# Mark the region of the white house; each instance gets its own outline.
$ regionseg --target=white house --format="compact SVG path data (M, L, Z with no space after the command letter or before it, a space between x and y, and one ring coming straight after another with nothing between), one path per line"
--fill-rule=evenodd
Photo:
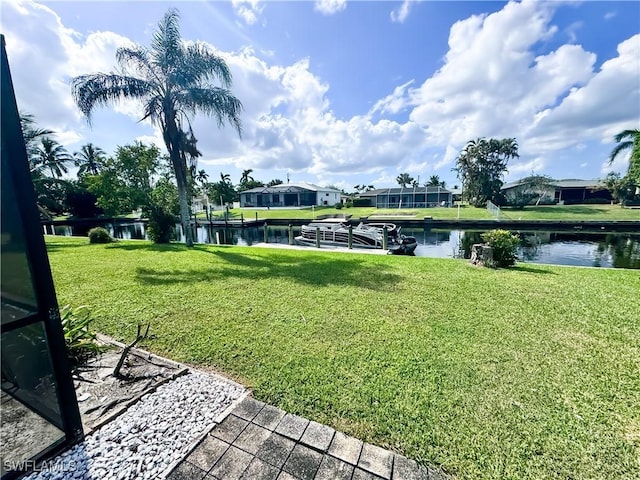
M313 184L302 182L282 184L269 187L259 187L240 192L240 207L291 207L314 206L332 206L341 202L341 192L332 188L322 187Z

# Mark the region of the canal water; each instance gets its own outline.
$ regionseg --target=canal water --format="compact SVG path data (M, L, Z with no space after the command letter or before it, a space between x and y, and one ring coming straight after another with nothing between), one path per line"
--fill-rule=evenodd
M580 266L627 268L640 269L640 233L607 233L531 231L515 232L520 238L518 255L520 262ZM443 258L469 258L473 244L482 242L481 231L471 230L433 230L425 228L402 228L402 234L414 236L418 240L415 256ZM207 243L249 246L264 241L264 231L262 227L229 228L213 228L197 227L197 243ZM104 225L116 239L146 239L145 223L139 222L135 223L111 224ZM45 233L60 235L87 235L86 229L68 225L52 227L45 226ZM270 227L268 229L268 243L288 243L288 227ZM185 239L178 225L176 231L176 238ZM300 228L294 226L294 234L298 236Z

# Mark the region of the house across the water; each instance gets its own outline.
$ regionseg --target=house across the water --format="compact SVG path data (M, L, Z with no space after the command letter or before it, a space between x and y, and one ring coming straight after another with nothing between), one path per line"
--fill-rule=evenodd
M612 201L612 194L600 180L590 180L566 179L564 180L553 180L550 185L546 190L542 203L553 203L578 204L597 199L604 201ZM502 192L506 195L519 189L525 188L520 180L518 181L506 184L502 188Z
M240 207L291 207L314 206L332 206L341 202L341 191L330 188L322 187L308 183L301 182L295 183L281 184L269 187L259 187L240 192Z
M420 208L442 206L451 207L453 200L451 191L445 188L437 186L431 186L427 187L408 187L377 189L362 193L358 196L362 199L369 199L370 205L379 208Z

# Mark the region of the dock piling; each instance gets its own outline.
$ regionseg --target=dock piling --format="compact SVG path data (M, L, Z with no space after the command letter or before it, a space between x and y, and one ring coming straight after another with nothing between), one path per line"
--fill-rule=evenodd
M348 248L351 249L353 248L353 226L351 225L349 225L348 230Z
M288 228L289 240L289 245L294 245L293 226L292 224L289 224Z

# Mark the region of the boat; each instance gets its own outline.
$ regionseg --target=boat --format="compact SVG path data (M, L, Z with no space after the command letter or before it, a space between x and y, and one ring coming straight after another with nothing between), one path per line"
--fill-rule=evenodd
M407 237L400 234L400 228L391 223L373 223L367 224L361 223L356 226L350 226L344 222L334 219L328 219L313 222L301 227L301 234L294 239L298 244L314 246L318 244L328 246L349 246L349 232L351 228L352 240L352 247L359 248L380 249L384 247L384 236L386 231L387 239L387 247L392 254L412 254L418 244L414 237Z

